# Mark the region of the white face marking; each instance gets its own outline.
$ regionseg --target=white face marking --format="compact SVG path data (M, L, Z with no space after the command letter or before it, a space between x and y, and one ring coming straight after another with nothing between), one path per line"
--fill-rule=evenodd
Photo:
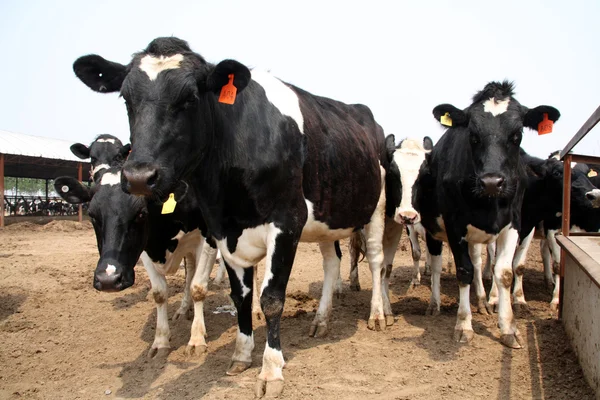
M113 275L115 273L116 269L116 267L114 265L110 264L109 263L106 269L106 274L109 276Z
M115 139L109 138L101 138L96 140L96 142L102 143L100 142L106 142L114 144L115 143Z
M141 59L140 63L139 68L146 73L151 81L155 80L160 72L170 69L175 69L180 68L180 64L184 58L182 54L178 54L168 57L162 56L158 57L154 57L150 55L147 55Z
M507 109L510 101L509 97L503 100L497 101L492 97L483 104L485 112L490 112L494 116L499 115L507 111Z
M477 228L470 224L467 224L467 234L463 239L470 243L489 243L497 239L497 235L487 233L484 231Z
M107 172L102 176L100 184L103 185L116 185L121 183L121 171L116 172L118 173L111 173Z
M300 241L309 242L334 241L348 237L353 233L353 228L343 229L330 229L328 225L322 222L315 220L313 213L314 206L313 203L305 199L308 211L308 216L307 221L303 229Z
M252 79L262 86L265 91L267 98L282 114L290 117L296 122L301 133L304 133L304 128L303 117L300 109L298 97L295 92L278 79L273 76L268 72L255 69L251 71Z
M401 147L394 152L393 158L399 169L402 187L402 191L401 204L396 208L394 220L398 223L403 223L403 217L414 218L414 224L420 221L419 213L415 210L412 204L413 187L419 174L419 170L425 159L426 155L430 151L426 151L422 146L421 141L410 139L406 139L402 141Z
M105 164L101 164L99 165L98 165L92 169L91 174L93 176L99 171L103 169L109 169L110 167L109 165Z

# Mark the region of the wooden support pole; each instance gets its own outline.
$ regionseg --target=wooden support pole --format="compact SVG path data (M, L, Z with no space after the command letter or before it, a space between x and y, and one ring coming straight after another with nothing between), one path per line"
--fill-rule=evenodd
M2 195L2 202L0 202L0 227L4 227L4 193L5 189L4 184L4 154L0 153L0 192Z
M563 187L563 197L562 220L562 232L565 237L569 236L570 230L570 211L571 195L570 191L571 187L571 168L572 156L569 152L564 158ZM559 298L558 319L562 318L563 301L564 291L564 280L565 270L566 254L565 250L561 247L560 272L560 277Z
M83 217L82 204L79 204L78 209L78 221L81 223L83 219ZM81 183L82 179L82 164L80 161L78 164L78 179Z

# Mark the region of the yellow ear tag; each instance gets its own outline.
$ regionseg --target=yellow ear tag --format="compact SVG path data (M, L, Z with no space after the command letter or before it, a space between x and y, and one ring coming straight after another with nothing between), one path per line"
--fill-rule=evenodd
M587 175L589 177L596 177L598 174L595 170L591 169Z
M164 202L162 209L161 214L169 214L174 212L177 203L174 197L174 193L170 193L168 200Z
M443 125L451 127L452 125L452 120L449 114L449 112L447 112L442 116L440 118L440 123Z

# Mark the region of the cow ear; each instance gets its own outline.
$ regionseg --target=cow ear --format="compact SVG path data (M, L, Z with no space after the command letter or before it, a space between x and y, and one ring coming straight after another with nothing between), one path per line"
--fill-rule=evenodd
M423 146L426 151L431 151L433 148L433 143L431 138L427 136L425 136L423 140Z
M442 104L437 106L433 110L433 114L435 119L443 125L448 127L461 126L466 126L468 123L468 118L467 114L463 111L450 104ZM451 125L442 121L442 117L446 116L447 113L451 120Z
M76 143L72 145L71 144L70 149L74 155L81 159L86 159L90 158L90 149L85 145L80 143Z
M229 75L233 74L234 78L233 83L239 93L247 86L251 78L250 70L242 64L234 60L225 60L217 64L212 71L210 71L206 79L206 89L219 94L221 90L229 81Z
M119 153L122 157L124 159L126 159L128 156L131 150L131 144L128 143L120 148Z
M66 201L72 204L77 204L89 202L93 198L93 193L92 189L84 185L76 179L71 177L60 177L55 179L54 184L55 191Z
M560 112L555 108L551 106L543 105L530 109L526 109L526 113L523 120L523 125L533 130L538 130L538 126L540 122L542 122L544 118L544 114L548 114L548 119L555 122L560 118Z
M393 159L393 156L396 149L395 144L395 138L394 134L389 134L385 139L385 143L387 158L390 163Z
M91 89L98 92L105 93L120 91L123 82L128 72L128 67L124 65L106 60L98 55L87 55L77 59L73 65L73 70L78 78Z

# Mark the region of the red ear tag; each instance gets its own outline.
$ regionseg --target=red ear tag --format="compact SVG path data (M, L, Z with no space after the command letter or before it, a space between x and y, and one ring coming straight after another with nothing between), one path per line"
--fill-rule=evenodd
M237 90L233 84L234 74L228 74L229 82L222 87L219 99L218 101L222 103L229 104L234 104L236 96Z
M553 121L548 119L548 113L544 113L543 115L543 119L538 125L538 135L541 135L551 133L553 129Z

